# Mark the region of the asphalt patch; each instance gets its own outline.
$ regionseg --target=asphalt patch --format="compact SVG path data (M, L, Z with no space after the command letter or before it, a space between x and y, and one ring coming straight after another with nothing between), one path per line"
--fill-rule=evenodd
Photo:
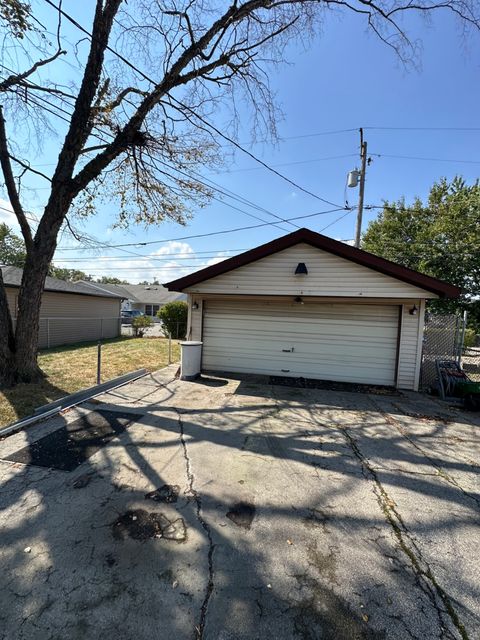
M5 460L65 471L70 471L74 470L117 436L124 432L129 425L139 419L142 415L133 413L98 410L91 412L64 426L6 457Z
M187 536L186 526L183 519L169 520L164 514L156 512L149 512L143 509L137 509L125 512L114 521L111 526L113 535L116 539L123 540L127 538L142 541L158 538L180 542L185 541Z
M153 500L154 501L168 504L177 502L178 496L181 488L177 485L170 485L164 484L159 488L146 494L145 499Z
M255 506L249 503L241 502L236 504L227 512L226 517L228 518L236 525L247 530L250 529L252 523L255 515Z
M393 387L384 385L373 385L357 383L352 383L324 380L313 379L298 377L269 376L269 384L273 385L291 387L297 388L314 389L343 392L364 393L379 395L390 395L401 396L400 392Z

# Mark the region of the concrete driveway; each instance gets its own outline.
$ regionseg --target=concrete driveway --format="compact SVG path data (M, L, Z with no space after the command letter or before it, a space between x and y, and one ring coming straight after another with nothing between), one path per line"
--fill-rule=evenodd
M21 434L13 435L0 443L2 460L28 444L33 452L38 439L102 408L134 415L133 422L74 470L69 472L1 460L1 548L0 637L10 640L86 639L295 639L480 639L479 418L415 394L394 396L300 389L267 385L258 381L209 378L193 383L174 380L175 367L169 367Z

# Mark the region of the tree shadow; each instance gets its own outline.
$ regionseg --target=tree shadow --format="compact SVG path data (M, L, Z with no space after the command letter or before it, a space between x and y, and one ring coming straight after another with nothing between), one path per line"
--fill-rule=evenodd
M0 390L0 402L7 406L2 410L2 415L9 415L8 421L13 422L18 419L21 419L34 413L35 409L67 395L67 391L51 383L49 379L46 377L34 384L20 383L11 388L4 388ZM6 426L6 422L0 426Z
M143 414L139 420L71 473L3 463L1 548L4 580L0 618L3 638L31 639L52 637L189 638L221 639L286 638L342 640L417 637L456 637L457 631L442 599L425 576L420 542L408 528L396 530L382 506L371 467L390 497L409 494L450 506L441 517L422 523L421 533L429 542L436 536L455 538L478 517L478 504L438 475L412 475L394 469L410 466L421 470L428 462L419 450L407 450L405 437L395 428L387 429L380 411L369 398L355 394L346 399L339 395L276 387L260 390L251 382L237 387L233 394L218 395L226 386L174 382L161 387L154 378L145 390L138 384L107 394L98 408ZM120 515L138 508L186 521L187 541L116 539L111 530ZM469 575L458 574L458 560L446 557L428 565L439 574L439 584L450 584L453 561L457 565L455 594L446 593L456 613L469 629L479 628L474 604L478 586ZM256 508L251 528L238 527L225 516L237 500L248 500ZM181 486L180 498L173 504L153 503L144 495L166 483ZM62 427L76 416L64 414L53 424L27 430L22 437L30 445L50 429ZM451 472L472 470L467 464L448 460L444 463ZM422 571L418 571L402 544L414 553ZM446 425L435 425L435 435L445 433ZM192 393L203 388L201 399L192 401Z

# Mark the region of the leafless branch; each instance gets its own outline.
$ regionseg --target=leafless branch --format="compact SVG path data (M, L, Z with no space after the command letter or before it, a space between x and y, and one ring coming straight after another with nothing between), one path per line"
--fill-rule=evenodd
M41 60L37 62L25 72L18 74L13 74L8 77L2 82L0 84L0 92L6 91L14 85L22 83L23 81L34 73L41 67L46 65L52 62L57 59L61 55L65 55L67 51L59 49L56 53L49 57L45 59Z
M8 148L7 138L2 106L0 106L0 162L7 191L12 207L20 226L27 250L32 248L32 236L30 226L28 222L20 200L12 170Z
M9 155L10 159L17 163L18 164L25 169L25 170L35 174L38 175L46 180L51 183L51 178L45 174L38 170L33 168L30 164L21 160L10 154Z

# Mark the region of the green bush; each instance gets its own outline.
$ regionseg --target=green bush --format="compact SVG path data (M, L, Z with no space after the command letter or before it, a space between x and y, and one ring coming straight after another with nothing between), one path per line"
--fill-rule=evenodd
M468 328L465 330L464 341L464 348L467 348L475 346L476 340L476 334L474 329L472 328Z
M176 301L165 304L157 313L157 315L162 322L162 327L165 335L171 335L172 338L177 339L184 339L186 335L188 311L188 306L186 302L182 301Z
M132 321L132 325L133 335L136 337L143 337L147 329L153 326L153 319L149 316L141 315L143 316L138 316L134 317Z

